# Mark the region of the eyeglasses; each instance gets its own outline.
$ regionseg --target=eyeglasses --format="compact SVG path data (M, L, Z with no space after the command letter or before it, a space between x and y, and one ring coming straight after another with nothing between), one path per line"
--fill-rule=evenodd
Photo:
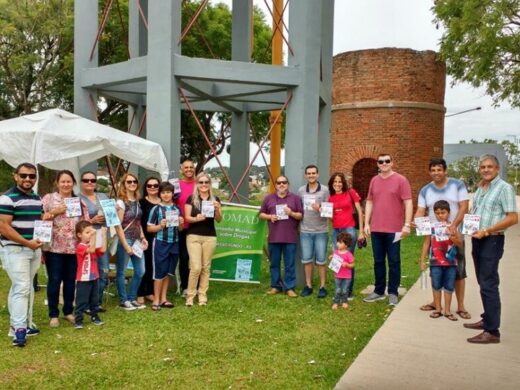
M36 174L18 173L17 175L22 179L26 179L28 178L32 180L34 180L38 177L37 176Z
M279 185L283 184L284 185L288 184L288 181L276 181L276 184Z
M209 181L198 181L198 184L209 184Z
M149 188L159 188L159 184L147 184L146 187Z
M126 184L138 184L138 181L136 180L126 180Z
M377 163L382 165L383 164L389 164L391 163L391 159L386 159L382 160L383 159L379 160L378 159Z
M82 181L81 179L82 183L90 183L95 184L97 181L97 179L82 179Z

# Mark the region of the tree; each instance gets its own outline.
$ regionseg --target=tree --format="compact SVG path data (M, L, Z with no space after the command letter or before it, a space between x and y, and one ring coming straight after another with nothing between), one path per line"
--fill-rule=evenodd
M473 192L476 188L476 186L480 180L479 167L479 161L478 157L468 156L449 164L448 169L448 175L451 177L457 178L461 180L467 185L468 191Z
M453 78L454 82L467 82L476 87L484 86L496 105L503 101L508 101L513 107L520 107L520 0L436 0L432 9L435 16L434 21L445 29L440 42L440 55L446 61L447 71Z

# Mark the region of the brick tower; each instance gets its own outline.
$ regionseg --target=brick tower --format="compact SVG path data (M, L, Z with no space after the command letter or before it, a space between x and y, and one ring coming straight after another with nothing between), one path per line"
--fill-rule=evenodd
M330 172L341 171L352 177L352 184L365 200L370 180L377 172L376 157L381 152L391 154L394 158L394 169L408 178L411 184L415 203L418 191L430 179L428 173L428 162L433 157L443 157L444 120L445 66L434 51L416 51L409 49L383 48L342 53L335 56L333 62L333 74L331 144L331 157Z

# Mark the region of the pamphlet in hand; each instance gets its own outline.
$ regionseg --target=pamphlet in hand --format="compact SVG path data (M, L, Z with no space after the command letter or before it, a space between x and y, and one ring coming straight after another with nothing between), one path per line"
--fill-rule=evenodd
M471 214L465 214L464 216L462 230L462 234L467 235L472 235L477 231L479 230L480 226L480 217L479 215Z
M422 236L431 235L431 228L432 230L431 222L429 217L418 217L414 219L414 221L416 225L416 232L417 236Z
M202 214L207 218L214 218L215 208L213 202L214 201L204 201L203 199L201 206L201 214Z
M174 194L179 194L181 193L181 189L179 179L177 178L172 178L168 180L170 184L172 184L174 188Z
M446 241L449 239L449 235L448 228L447 230L448 224L445 222L437 222L433 224L434 235L437 242L438 241Z
M321 209L320 216L323 217L328 218L332 218L333 216L333 203L329 202L322 202L321 205Z
M140 240L135 240L131 248L135 256L142 258L143 256L143 249L142 244Z
M37 220L35 221L34 222L34 226L33 239L45 243L51 243L53 221L45 221Z
M166 222L166 226L167 228L174 227L178 227L179 225L179 214L177 210L166 210L165 215Z
M115 199L105 199L99 201L104 213L106 226L109 227L120 225L121 223L117 214Z
M78 217L82 215L80 199L79 197L71 197L69 198L64 198L64 202L66 207L66 216L70 218L71 217Z
M340 270L343 263L343 259L339 256L336 254L334 254L330 262L328 267L333 271L337 274Z
M286 215L285 209L287 206L287 204L277 204L276 207L276 215L279 221L280 220L284 220L289 219L289 217L287 213Z
M304 195L303 198L303 202L304 210L313 210L312 206L316 201L316 196L312 195Z
M98 248L102 248L103 244L103 233L102 229L97 229L96 232L96 238L95 236L96 242L95 247Z

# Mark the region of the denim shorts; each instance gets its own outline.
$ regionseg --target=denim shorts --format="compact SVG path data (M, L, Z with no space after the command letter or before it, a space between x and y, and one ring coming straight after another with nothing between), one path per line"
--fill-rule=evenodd
M431 266L430 269L431 275L432 289L436 291L443 290L447 292L453 293L456 274L457 272L457 266Z
M327 260L327 255L328 233L314 233L300 232L301 256L301 261L304 265L312 262L316 259L316 264L321 265L325 265Z

